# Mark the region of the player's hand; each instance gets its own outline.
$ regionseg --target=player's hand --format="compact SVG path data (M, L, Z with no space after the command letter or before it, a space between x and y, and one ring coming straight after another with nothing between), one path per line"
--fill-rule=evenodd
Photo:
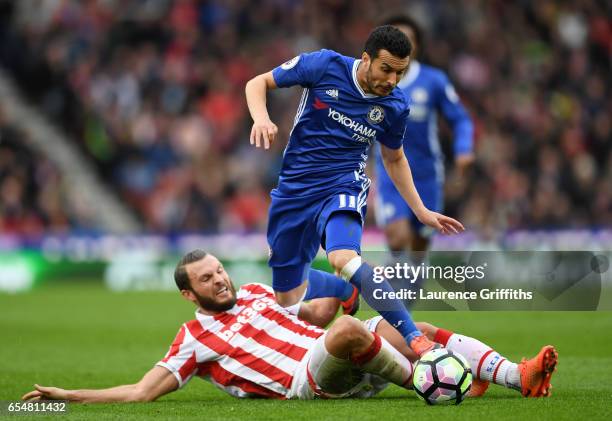
M459 221L436 212L431 211L427 209L422 212L418 216L419 221L425 225L429 226L436 229L441 233L447 235L457 234L465 230L463 226Z
M21 399L26 401L45 400L69 400L68 395L68 391L60 388L52 387L47 387L34 384L35 390L29 392L23 395Z
M457 155L455 159L455 168L457 173L459 177L463 179L467 174L468 170L475 160L475 155L472 153L467 153L465 154Z
M269 149L271 145L274 141L278 132L277 126L269 119L265 119L263 120L259 120L254 122L250 135L250 144L254 145L258 148L263 145L264 149Z

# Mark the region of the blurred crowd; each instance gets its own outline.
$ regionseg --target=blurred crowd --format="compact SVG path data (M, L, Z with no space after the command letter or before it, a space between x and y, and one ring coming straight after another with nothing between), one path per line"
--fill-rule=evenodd
M87 228L91 221L85 213L72 205L66 192L67 187L58 168L45 157L34 151L29 142L28 135L19 129L0 106L0 233L36 237L49 232L60 234Z
M150 231L248 232L265 230L269 190L275 186L282 153L298 103L299 89L278 90L269 99L270 115L280 128L279 140L270 152L255 150L247 142L251 124L244 98L244 83L258 73L265 72L301 52L327 47L347 55L359 56L368 33L382 16L395 12L408 12L425 26L424 61L447 70L476 125L476 165L463 177L447 167L446 210L469 226L487 232L525 228L590 227L612 226L612 65L612 5L598 0L537 1L469 0L462 1L276 0L177 0L25 0L10 2L0 0L0 64L12 72L29 98L69 132L108 183L112 184ZM444 148L449 151L450 132L443 127Z

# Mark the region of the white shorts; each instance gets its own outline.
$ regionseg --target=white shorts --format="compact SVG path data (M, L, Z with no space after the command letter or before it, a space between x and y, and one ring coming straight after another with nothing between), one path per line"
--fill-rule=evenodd
M312 399L316 397L327 398L344 398L349 397L364 398L373 396L387 387L388 382L378 376L364 372L350 361L338 358L330 354L325 347L326 332L322 337L318 338L313 347L307 352L296 370L292 384L290 398L296 399ZM375 332L378 323L383 319L380 315L363 322L370 332Z

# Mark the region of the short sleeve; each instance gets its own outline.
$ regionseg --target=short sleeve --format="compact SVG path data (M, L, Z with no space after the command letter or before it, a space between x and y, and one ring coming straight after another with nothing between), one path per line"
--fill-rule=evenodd
M392 122L390 127L379 140L380 143L391 149L398 149L402 147L405 132L408 120L409 110L407 107L405 110L401 112L394 122Z
M179 387L183 387L193 376L198 371L198 363L196 360L196 356L194 343L195 339L190 335L185 325L182 325L165 357L160 361L156 365L167 369L174 374L178 381Z
M310 53L304 53L299 55L272 70L274 79L278 87L287 87L296 85L300 85L305 87L309 87L317 83L321 78L327 69L328 65L334 54L331 50L322 50Z

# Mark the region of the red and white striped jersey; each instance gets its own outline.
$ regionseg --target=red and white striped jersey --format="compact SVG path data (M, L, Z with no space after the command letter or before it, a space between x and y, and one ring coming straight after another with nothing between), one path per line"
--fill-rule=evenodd
M291 314L276 302L273 290L265 285L252 283L242 286L237 293L237 303L232 309L214 316L206 316L196 311L196 319L182 325L166 356L157 365L167 368L175 375L181 387L195 375L210 381L221 389L236 397L248 397L289 398L292 381L299 363L317 339L324 334L324 330L303 321Z

